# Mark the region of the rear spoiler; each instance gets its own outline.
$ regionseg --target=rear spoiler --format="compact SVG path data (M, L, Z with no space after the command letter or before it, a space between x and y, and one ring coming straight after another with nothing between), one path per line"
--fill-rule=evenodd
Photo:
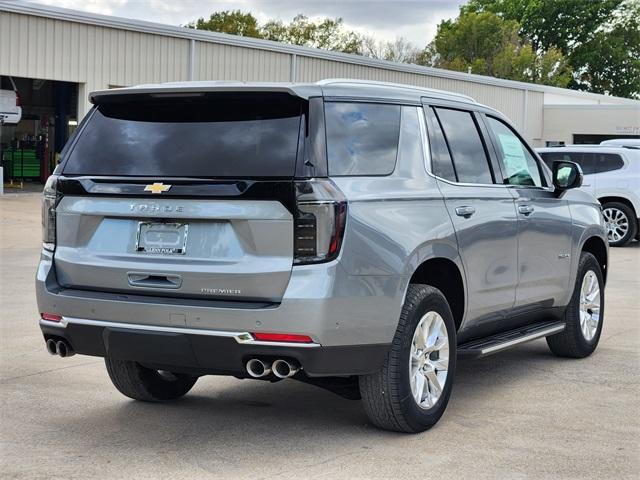
M286 93L307 100L312 97L323 96L320 86L309 84L295 84L273 83L256 84L233 82L189 82L187 83L170 83L155 85L144 85L95 91L89 94L89 101L94 104L106 103L113 101L125 101L133 97L184 97L204 96L208 93L225 92L253 92Z

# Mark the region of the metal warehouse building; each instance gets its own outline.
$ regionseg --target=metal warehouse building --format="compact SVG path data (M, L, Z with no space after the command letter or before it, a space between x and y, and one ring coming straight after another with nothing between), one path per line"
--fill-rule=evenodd
M21 97L23 113L21 122L14 126L3 125L0 141L6 146L21 140L34 142L47 137L46 154L52 159L89 108L88 93L93 90L148 83L195 80L235 80L244 81L311 82L327 78L354 78L403 83L463 93L506 114L535 146L559 143L598 143L605 138L640 137L640 101L574 91L463 73L371 59L363 57L153 23L93 14L23 2L0 0L0 88L6 89L15 84Z

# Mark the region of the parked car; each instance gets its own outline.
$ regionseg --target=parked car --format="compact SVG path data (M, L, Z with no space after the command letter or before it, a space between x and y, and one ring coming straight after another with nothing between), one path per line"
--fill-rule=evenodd
M640 138L625 138L623 139L613 139L602 141L600 145L625 147L640 148Z
M611 246L623 246L640 235L640 149L632 147L587 145L572 145L564 147L540 148L536 150L549 167L557 160L572 161L580 165L584 175L584 182L581 189L595 196L601 202L606 223L608 239Z
M43 203L43 249L36 279L40 324L49 353L65 357L75 353L104 357L109 376L120 393L140 401L165 401L185 395L201 375L213 374L276 381L290 377L361 401L373 424L385 429L416 433L432 427L443 414L451 393L458 356L481 357L545 336L552 352L561 357L585 358L595 350L602 330L609 249L599 203L592 195L579 189L583 176L575 162L555 162L553 177L505 116L462 95L406 86L341 80L310 84L232 84L211 82L155 85L95 92L90 96L94 106L63 153L62 161L46 184Z
M19 93L12 78L8 77L14 89L0 89L0 124L17 124L21 119L22 115L22 111Z

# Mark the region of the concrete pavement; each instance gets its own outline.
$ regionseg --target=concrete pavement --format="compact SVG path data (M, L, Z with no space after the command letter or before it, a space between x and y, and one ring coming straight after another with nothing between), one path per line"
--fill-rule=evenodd
M359 402L345 400L323 390L289 380L275 384L221 377L202 377L188 396L171 404L141 404L125 398L111 385L101 359L80 356L64 359L47 355L38 326L33 281L40 248L40 198L37 194L0 197L0 470L2 478L198 479L345 478L475 478L639 478L640 461L640 242L626 248L612 249L604 328L599 348L592 357L578 361L552 357L543 339L479 361L459 361L450 407L435 428L417 436L378 431L369 424Z

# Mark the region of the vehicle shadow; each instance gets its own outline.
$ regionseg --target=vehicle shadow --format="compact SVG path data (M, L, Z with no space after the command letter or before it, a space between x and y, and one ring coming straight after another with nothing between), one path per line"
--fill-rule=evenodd
M154 453L178 448L190 457L206 452L207 461L238 459L249 450L255 449L256 458L266 455L282 455L308 445L346 442L355 439L361 442L377 437L391 441L404 435L378 430L369 423L360 402L344 399L319 388L293 381L267 382L216 377L203 377L189 395L177 401L159 404L137 402L120 397L117 402L106 402L87 411L87 422L80 421L69 424L69 419L50 418L51 427L65 430L67 439L73 438L74 442L95 441L94 432L100 430L100 449L119 451L125 446L143 446ZM514 388L536 375L546 376L561 359L554 357L543 342L537 342L501 354L482 359L459 361L452 398L447 411L436 429L444 429L459 417L481 416L484 396L498 397L511 395Z

